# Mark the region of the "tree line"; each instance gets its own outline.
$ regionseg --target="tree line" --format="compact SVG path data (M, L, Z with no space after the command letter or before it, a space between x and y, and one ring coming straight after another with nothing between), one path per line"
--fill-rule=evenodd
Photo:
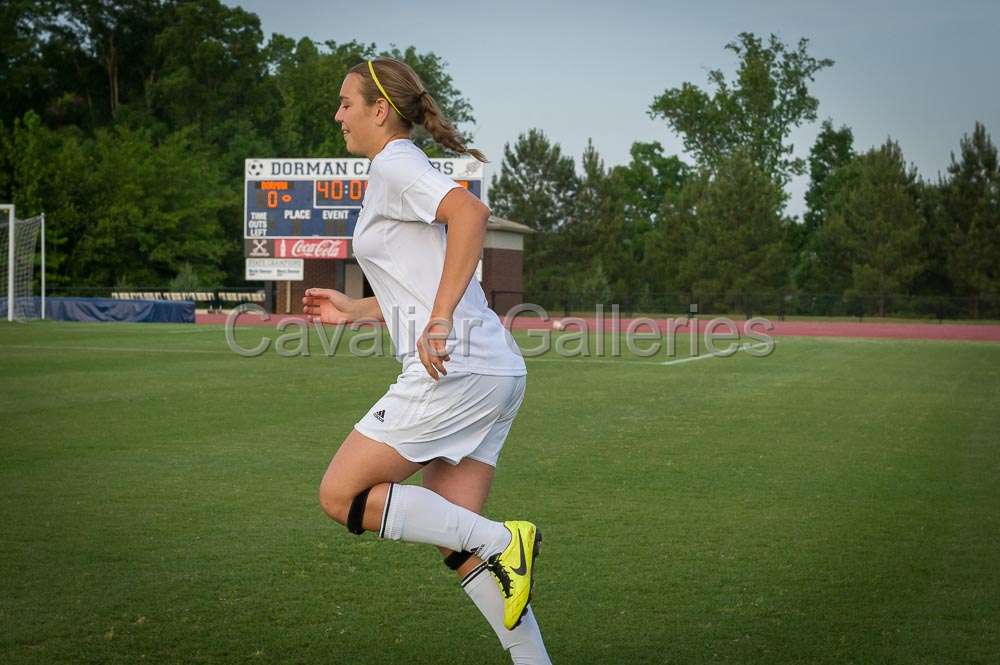
M921 178L892 138L869 150L857 151L850 127L825 120L807 159L794 157L788 138L794 127L817 120L818 101L808 90L815 76L834 62L810 56L806 39L791 48L772 35L767 40L745 32L726 47L739 61L732 81L719 70L710 71L708 90L689 83L665 91L650 102L649 115L663 120L680 138L693 164L664 153L661 143L634 143L629 164L607 168L592 144L585 149L579 167L538 129L528 130L506 147L500 172L493 180L489 198L495 213L527 224L535 230L526 246L526 298L552 307L585 308L596 302L623 302L632 311L685 311L690 302L732 310L825 314L892 313L961 316L1000 315L1000 177L996 148L982 123L961 138L946 173L931 181ZM809 173L806 210L801 221L786 214L788 179Z
M20 217L47 212L47 275L53 287L112 286L128 288L176 285L184 289L243 284L243 160L249 157L349 157L335 120L340 84L348 69L364 59L390 55L413 66L449 117L462 124L473 120L471 106L455 86L440 57L414 48L379 50L374 44L298 41L276 33L265 38L257 15L213 0L9 0L0 7L0 130L0 200L15 203ZM442 156L427 135L418 131L414 139L432 155Z
M706 88L687 82L653 98L647 111L683 140L684 157L666 154L660 142L633 143L628 164L608 168L591 142L577 163L539 129L529 129L507 145L489 191L493 213L532 226L525 253L525 298L546 304L625 301L632 310L675 310L687 302L766 300L809 304L812 312L833 313L861 297L873 299L880 312L899 309L898 296L958 298L969 316L1000 293L1000 181L995 144L982 124L961 138L946 173L932 181L920 177L895 140L859 152L850 128L826 119L807 159L795 155L788 139L793 128L818 120L819 103L809 86L833 61L811 56L806 39L794 45L744 32L725 47L738 62L731 81L719 70L710 71ZM366 58L388 54L416 68L449 117L460 125L474 121L472 110L437 55L414 48L379 50L375 45L265 36L256 14L212 0L8 0L0 9L0 144L0 199L16 203L21 217L46 211L49 281L54 286L203 287L243 283L242 214L243 160L248 157L347 157L342 135L333 120L340 83L348 68ZM811 178L802 220L787 214L787 181L805 173ZM445 155L419 130L415 138L431 155Z

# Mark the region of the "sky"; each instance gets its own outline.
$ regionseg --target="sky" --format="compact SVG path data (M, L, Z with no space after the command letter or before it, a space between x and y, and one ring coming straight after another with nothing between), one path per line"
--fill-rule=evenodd
M504 146L531 128L539 128L577 162L590 138L608 166L627 163L632 142L660 141L667 153L684 155L681 139L661 120L650 119L647 109L656 96L687 81L708 90L708 70L722 69L730 80L737 64L734 55L723 47L745 31L765 37L773 32L790 47L807 37L811 56L834 59L835 65L819 72L810 90L819 100L818 120L795 129L789 139L797 155L806 159L824 118L852 129L859 152L893 138L925 179L935 180L946 169L964 134L970 134L977 120L1000 140L1000 91L995 44L1000 32L1000 3L989 0L861 2L778 1L768 2L631 2L627 0L560 2L412 2L304 0L227 0L260 16L263 32L322 41L375 43L378 48L409 47L441 56L456 87L472 105L476 124L464 126L488 157L487 177L499 172ZM788 213L802 215L808 176L790 182Z

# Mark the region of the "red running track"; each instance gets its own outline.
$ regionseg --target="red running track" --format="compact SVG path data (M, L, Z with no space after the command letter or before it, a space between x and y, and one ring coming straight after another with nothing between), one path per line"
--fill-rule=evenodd
M773 328L768 334L776 336L839 337L942 340L979 341L1000 341L1000 325L992 324L843 322L835 321L784 321L772 320ZM255 314L240 315L237 326L251 325L273 327L286 319L304 320L301 315L271 315L267 321ZM553 321L564 319L557 317L547 321L532 317L520 317L514 321L513 330L551 329ZM198 324L225 324L227 314L206 314L198 313L196 319ZM661 333L667 332L668 319L655 319ZM633 319L620 319L618 328L624 331ZM710 318L698 318L699 331L703 331ZM605 317L603 329L609 332L613 330L613 323ZM740 333L744 332L744 320L733 320ZM585 319L590 330L596 330L596 320ZM679 334L690 330L674 323ZM638 328L643 332L653 332L648 324ZM726 328L717 328L714 332L723 333ZM568 330L578 330L577 326L569 326ZM764 332L760 326L756 326L755 331Z

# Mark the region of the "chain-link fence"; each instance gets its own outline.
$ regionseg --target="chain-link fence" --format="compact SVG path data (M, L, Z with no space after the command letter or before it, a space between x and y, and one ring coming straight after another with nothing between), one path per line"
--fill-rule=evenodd
M858 293L830 294L766 291L718 293L693 291L689 292L622 294L576 292L534 292L493 290L487 294L491 306L502 314L515 304L528 303L539 305L551 315L593 315L599 303L607 314L615 303L622 316L652 315L672 316L686 315L694 311L701 315L739 316L743 317L764 316L774 318L796 317L875 318L900 318L934 320L1000 320L1000 293L965 297L898 294L866 294Z
M1000 293L965 297L898 294L826 294L766 291L719 293L703 292L685 292L622 294L575 292L490 290L486 294L492 307L502 315L517 304L530 303L541 306L552 316L593 316L599 303L607 316L616 304L621 316L685 316L695 311L700 315L740 317L762 316L779 319L790 317L820 317L865 319L872 318L898 318L932 320L1000 320ZM75 287L58 286L49 288L49 296L88 297L128 299L190 300L200 307L216 312L249 301L269 307L266 289L254 287L225 287L184 291L172 290L166 287Z

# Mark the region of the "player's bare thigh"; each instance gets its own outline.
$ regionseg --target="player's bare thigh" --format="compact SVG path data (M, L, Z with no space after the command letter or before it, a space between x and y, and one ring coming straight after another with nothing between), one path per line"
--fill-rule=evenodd
M371 487L362 524L366 530L379 531L388 483L400 483L422 468L420 464L406 459L390 446L366 436L353 429L333 457L320 484L319 496L321 505L330 517L340 523L345 524L350 506L355 497L364 490Z
M494 466L465 457L458 465L452 465L441 459L435 460L426 466L422 474L422 483L424 487L433 491L449 501L480 514L490 490L495 471ZM481 563L479 558L472 556L457 571L462 578L470 571ZM438 547L444 557L451 553L450 549Z

